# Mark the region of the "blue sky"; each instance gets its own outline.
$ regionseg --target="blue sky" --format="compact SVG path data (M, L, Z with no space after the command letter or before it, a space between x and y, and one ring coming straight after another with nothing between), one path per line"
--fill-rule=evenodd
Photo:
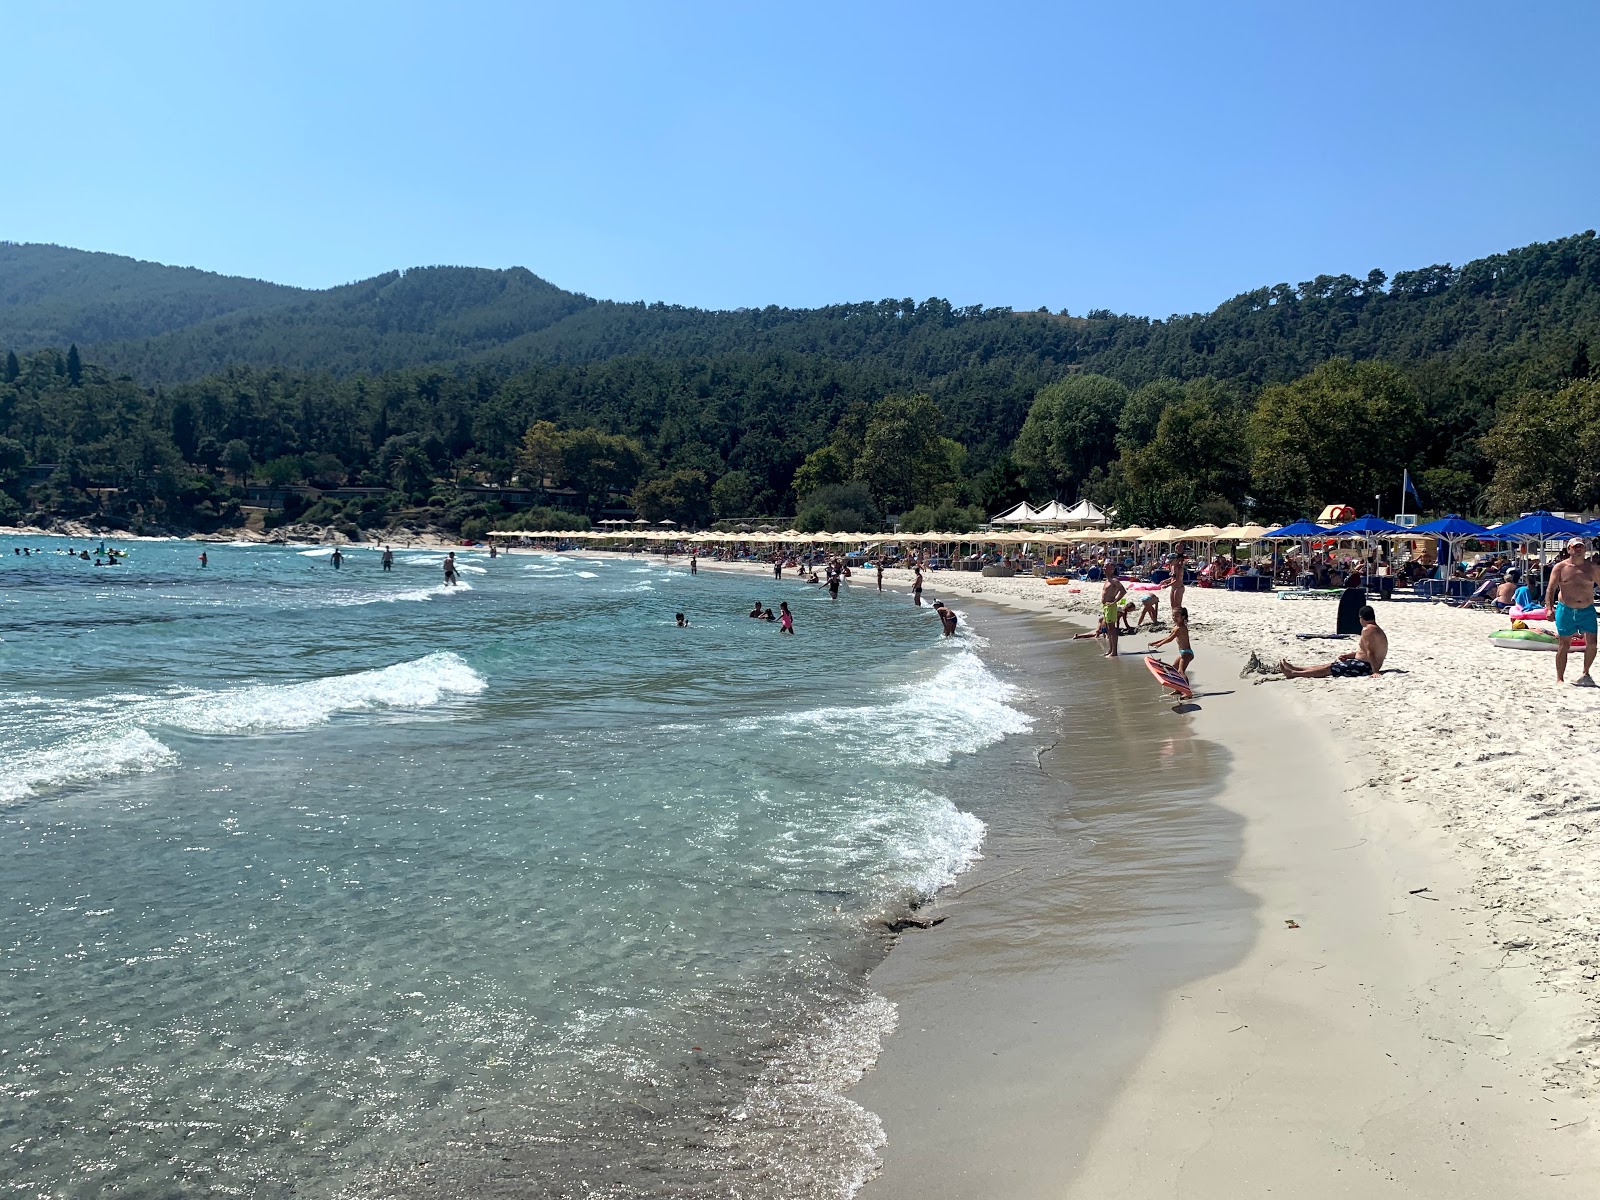
M956 303L1166 313L1204 310L1251 286L1452 262L1600 226L1600 95L1587 60L1600 32L1600 3L1074 3L566 3L57 3L9 5L1 25L0 110L8 114L0 239L47 241L319 288L419 264L522 265L562 286L596 296L727 307L942 295Z

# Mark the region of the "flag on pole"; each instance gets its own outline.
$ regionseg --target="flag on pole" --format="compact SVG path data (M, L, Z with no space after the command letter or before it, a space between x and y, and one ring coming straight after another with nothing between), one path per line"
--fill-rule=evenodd
M1410 479L1408 469L1403 471L1403 492L1410 495L1411 498L1416 501L1419 511L1421 506L1420 497Z

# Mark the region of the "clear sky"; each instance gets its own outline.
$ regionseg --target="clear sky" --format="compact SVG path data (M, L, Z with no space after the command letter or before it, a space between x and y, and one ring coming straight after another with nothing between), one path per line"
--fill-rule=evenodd
M969 3L480 2L79 3L20 0L0 16L6 168L0 172L0 240L53 242L317 288L423 263L517 266L589 295L724 307L944 296L955 303L1164 314L1202 310L1253 286L1467 259L1600 226L1600 96L1591 59L1600 38L1600 3L1466 0Z

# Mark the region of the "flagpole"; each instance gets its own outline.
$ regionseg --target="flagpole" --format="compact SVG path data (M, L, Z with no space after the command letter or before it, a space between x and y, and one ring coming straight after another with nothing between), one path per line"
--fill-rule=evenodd
M1409 474L1408 469L1403 469L1403 476L1400 515L1403 519L1406 513L1406 495L1409 488ZM1403 525L1405 521L1401 520L1396 523Z

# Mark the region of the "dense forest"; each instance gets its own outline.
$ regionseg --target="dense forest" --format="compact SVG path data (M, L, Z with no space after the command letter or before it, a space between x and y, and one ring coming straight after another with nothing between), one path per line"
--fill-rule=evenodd
M470 532L502 524L569 524L623 508L688 523L753 515L791 515L812 528L871 525L898 514L914 527L966 527L1016 498L1092 497L1139 523L1300 515L1329 501L1396 508L1401 470L1410 469L1426 510L1498 515L1534 505L1582 509L1600 502L1594 446L1600 393L1588 356L1600 337L1600 244L1592 231L1454 267L1330 276L1246 292L1208 313L1157 320L1093 311L1081 316L897 300L816 309L706 310L598 301L562 290L522 269L422 268L317 292L53 247L0 244L0 520L94 514L140 527L213 528L238 522L248 486L292 489L271 520L319 520L357 531L405 517Z

